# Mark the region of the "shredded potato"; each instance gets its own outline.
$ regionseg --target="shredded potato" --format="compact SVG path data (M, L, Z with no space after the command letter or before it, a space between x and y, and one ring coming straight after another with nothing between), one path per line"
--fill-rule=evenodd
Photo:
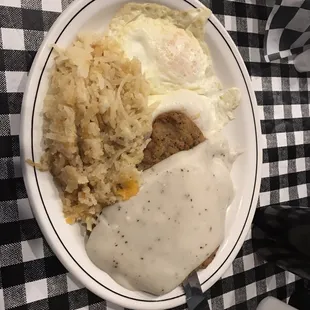
M46 168L51 172L60 188L61 197L63 202L63 210L67 223L72 224L78 221L86 225L90 231L103 207L110 205L137 193L139 188L139 172L135 166L143 160L143 150L148 142L148 138L152 129L152 111L147 104L147 98L149 94L149 86L141 72L140 62L136 59L128 60L114 40L110 37L94 38L88 35L82 35L66 50L55 47L56 56L50 79L50 86L44 102L44 145L45 151L40 164L29 163L38 168ZM125 184L129 187L120 191L120 184Z

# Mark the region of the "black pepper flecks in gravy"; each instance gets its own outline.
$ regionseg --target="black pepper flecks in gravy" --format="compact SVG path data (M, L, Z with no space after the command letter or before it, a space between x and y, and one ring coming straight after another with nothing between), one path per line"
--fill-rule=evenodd
M94 228L86 245L88 255L95 265L110 275L114 280L128 289L145 291L157 295L165 294L179 285L191 271L197 268L210 254L214 252L223 240L226 208L230 203L234 194L230 173L232 158L226 147L222 143L216 144L206 141L193 149L178 153L159 163L143 173L142 178L143 184L137 196L128 200L106 208L102 212L99 224Z

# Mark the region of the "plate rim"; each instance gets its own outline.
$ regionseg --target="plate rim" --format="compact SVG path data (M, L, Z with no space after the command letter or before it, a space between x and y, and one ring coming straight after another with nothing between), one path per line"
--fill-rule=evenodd
M29 172L30 170L26 168L24 152L26 148L26 142L30 137L24 137L26 130L21 130L27 125L24 117L30 89L32 78L36 71L41 71L40 76L36 84L36 94L33 102L27 104L32 108L31 125L31 148L32 160L34 159L33 140L33 126L37 97L42 77L46 66L52 53L52 48L46 57L45 63L42 69L36 68L41 55L46 48L50 48L47 43L49 42L52 32L57 30L61 24L66 21L67 15L75 13L72 17L61 30L55 42L55 45L73 19L92 3L99 0L77 0L70 4L57 19L49 31L36 55L35 59L31 67L23 99L21 115L21 125L20 144L23 175L25 182L28 197L32 210L44 236L58 258L70 273L71 273L90 290L94 291L90 284L86 281L93 281L100 285L104 289L117 296L114 298L103 293L98 295L106 299L125 306L137 307L137 303L140 303L140 307L152 304L158 306L165 304L170 303L169 307L177 305L185 301L184 294L160 300L146 300L130 297L117 292L107 287L94 278L76 261L59 236L50 218L41 193L37 175L36 168L32 170L35 176L38 191L45 210L45 218L43 218L36 212L37 204L33 199L32 195L31 182ZM243 60L236 46L223 26L216 17L212 14L208 21L213 25L218 32L223 38L235 59L238 66L248 92L254 124L256 152L255 177L251 201L246 218L238 238L229 254L216 271L205 280L201 285L213 278L213 283L219 279L218 273L226 266L221 274L221 276L235 257L234 253L240 250L252 222L259 193L262 158L260 121L259 123L257 104L255 95L251 85L251 81ZM47 220L63 248L59 249L50 238L48 230L45 226ZM195 8L205 6L197 0L178 0L185 2ZM81 275L77 275L76 268L81 269L88 279L84 279ZM66 259L63 252L67 252L70 258L70 262ZM125 298L127 302L123 302L117 298ZM153 306L148 309L155 309ZM184 301L179 300L183 297Z

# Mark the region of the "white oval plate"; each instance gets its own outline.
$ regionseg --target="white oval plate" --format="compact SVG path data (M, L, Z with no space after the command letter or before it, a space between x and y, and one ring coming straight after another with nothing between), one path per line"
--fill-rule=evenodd
M165 309L180 305L186 302L182 287L178 288L166 295L155 297L145 293L129 291L116 283L105 273L92 264L85 252L84 241L78 225L71 226L65 223L57 190L49 173L42 173L25 164L25 159L39 160L42 153L41 143L42 139L42 113L43 101L48 85L48 77L47 73L52 64L51 45L56 43L60 46L66 47L75 37L80 30L90 30L103 31L115 13L126 0L76 0L61 15L50 30L37 54L30 73L22 107L21 132L21 155L23 166L23 173L29 198L34 214L45 237L59 259L72 274L91 291L103 298L126 307L136 309ZM223 274L236 256L242 245L251 224L256 207L259 192L261 163L260 132L260 127L256 105L256 101L249 76L244 63L234 43L226 31L213 14L206 25L206 39L213 57L215 69L225 87L235 86L241 89L242 101L236 112L236 119L225 128L225 133L231 145L241 147L244 151L234 164L232 175L236 190L236 197L227 212L225 232L225 239L212 263L206 269L199 272L199 278L204 291L211 287ZM176 9L189 9L195 7L204 7L198 0L156 0L156 2Z

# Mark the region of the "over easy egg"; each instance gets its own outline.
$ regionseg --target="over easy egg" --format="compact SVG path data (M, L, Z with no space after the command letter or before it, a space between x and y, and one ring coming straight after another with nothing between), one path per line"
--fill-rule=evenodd
M217 77L213 74L211 58L203 48L202 44L189 30L178 27L171 20L167 20L163 18L151 18L145 15L142 8L140 14L132 20L127 22L120 23L120 15L117 19L117 24L112 19L113 30L112 34L120 44L127 57L131 59L135 57L141 62L143 72L150 84L153 94L162 94L174 90L182 88L193 90L202 93L221 89L221 85Z

